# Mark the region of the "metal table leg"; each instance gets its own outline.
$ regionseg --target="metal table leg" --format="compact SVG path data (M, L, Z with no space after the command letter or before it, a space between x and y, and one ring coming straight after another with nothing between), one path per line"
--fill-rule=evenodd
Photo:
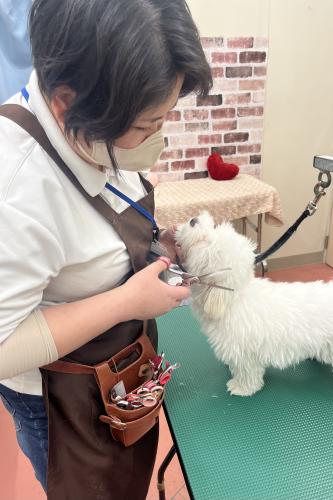
M157 486L159 493L159 500L164 500L166 499L165 494L165 489L164 476L165 472L171 461L176 453L176 447L173 445L162 463L158 471L158 481Z

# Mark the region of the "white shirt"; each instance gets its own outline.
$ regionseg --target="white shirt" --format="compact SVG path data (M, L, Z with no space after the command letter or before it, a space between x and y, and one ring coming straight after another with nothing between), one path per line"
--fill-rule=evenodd
M84 198L33 138L10 120L0 116L0 342L4 341L35 308L79 300L108 290L116 286L131 269L129 256L124 244L112 227ZM35 72L30 77L28 89L30 96L28 105L20 93L6 102L19 104L30 109L36 115L54 147L88 193L92 196L100 194L119 213L129 206L104 187L109 177L112 184L135 201L147 194L136 172L121 171L117 176L113 170L101 172L84 161L69 146L41 94ZM1 380L2 384L19 392L38 395L42 394L40 370L33 370L11 379Z

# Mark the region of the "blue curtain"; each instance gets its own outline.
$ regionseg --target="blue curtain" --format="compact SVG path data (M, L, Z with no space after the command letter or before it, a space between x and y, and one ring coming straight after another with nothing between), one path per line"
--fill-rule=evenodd
M0 0L0 104L19 91L27 82L32 68L30 47L27 30L27 22L28 14L32 1L30 0Z

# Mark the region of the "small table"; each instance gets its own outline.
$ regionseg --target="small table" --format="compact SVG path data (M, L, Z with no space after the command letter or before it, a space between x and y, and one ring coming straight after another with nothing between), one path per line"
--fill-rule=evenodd
M333 498L333 374L330 366L311 361L304 362L294 368L284 370L270 369L266 371L264 388L252 397L229 396L225 385L230 376L229 369L216 359L205 337L201 332L188 307L180 307L158 319L159 337L159 351L165 351L167 360L181 363L181 367L175 371L167 389L165 409L190 496L196 500L282 500L287 499L324 500ZM163 491L160 498L165 498Z
M283 221L281 203L277 190L272 186L252 176L244 174L240 174L230 181L216 181L210 178L188 180L184 181L164 182L157 185L155 189L155 217L160 227L169 227L175 224L181 224L186 222L191 218L197 215L203 210L208 210L214 218L216 224L226 221L232 221L238 219L243 219L243 234L246 234L247 221L257 233L257 251L261 252L262 224L262 216L265 215L265 222L272 225L282 226ZM249 221L248 217L256 214L258 218L256 226Z

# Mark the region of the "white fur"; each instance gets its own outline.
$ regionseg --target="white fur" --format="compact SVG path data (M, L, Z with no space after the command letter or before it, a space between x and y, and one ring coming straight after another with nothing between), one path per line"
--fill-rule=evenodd
M309 358L333 365L333 282L325 283L321 281L306 283L273 282L268 279L254 277L254 243L244 236L237 233L230 224L225 223L215 227L213 219L206 211L199 216L197 224L186 223L177 230L176 239L182 250L186 271L195 275L218 272L210 281L232 288L233 292L196 284L192 284L192 307L201 324L202 328L214 350L216 357L228 365L232 375L226 386L232 395L250 396L263 387L263 378L266 367L286 368ZM220 271L225 268L231 268L231 271Z

